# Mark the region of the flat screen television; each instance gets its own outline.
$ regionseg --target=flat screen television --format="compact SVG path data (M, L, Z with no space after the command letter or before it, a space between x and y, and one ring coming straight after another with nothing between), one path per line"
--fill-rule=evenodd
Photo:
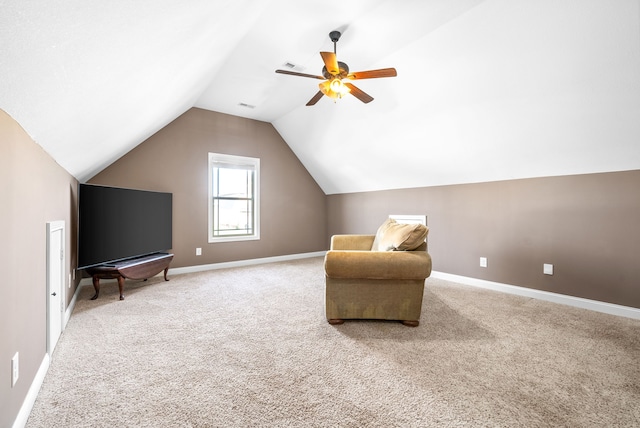
M95 266L112 264L116 262L156 253L166 252L172 248L172 194L170 193L102 186L80 183L78 191L78 269L84 269Z

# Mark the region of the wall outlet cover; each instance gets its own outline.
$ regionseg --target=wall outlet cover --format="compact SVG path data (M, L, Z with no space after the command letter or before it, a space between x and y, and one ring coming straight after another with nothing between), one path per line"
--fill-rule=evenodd
M547 275L553 275L553 264L543 264L543 273Z
M488 266L488 262L486 257L480 257L480 267L486 267Z

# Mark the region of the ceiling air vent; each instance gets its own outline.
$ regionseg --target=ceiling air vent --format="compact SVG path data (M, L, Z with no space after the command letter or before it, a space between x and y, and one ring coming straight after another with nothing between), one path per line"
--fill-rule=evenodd
M285 61L281 66L289 70L294 70L299 72L304 70L306 68L305 67L294 63L290 61Z
M257 106L241 102L238 105L242 107L253 109Z

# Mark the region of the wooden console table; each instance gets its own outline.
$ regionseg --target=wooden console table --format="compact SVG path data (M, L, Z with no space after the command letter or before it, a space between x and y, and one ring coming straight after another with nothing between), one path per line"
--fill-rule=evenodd
M169 265L173 258L173 254L161 253L154 254L134 259L123 261L108 265L103 265L87 268L86 271L92 278L95 294L90 300L97 300L100 289L100 279L117 279L120 296L120 300L124 300L124 296L123 292L125 279L141 280L145 280L156 275L164 270L164 277L165 281L169 280L167 276Z

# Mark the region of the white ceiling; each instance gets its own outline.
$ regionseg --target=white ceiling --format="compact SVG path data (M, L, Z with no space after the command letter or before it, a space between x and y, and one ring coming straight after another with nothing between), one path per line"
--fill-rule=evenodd
M558 175L640 169L640 0L351 0L333 4L317 0L112 0L104 3L81 0L0 0L0 107L17 120L39 145L80 181L87 180L193 106L272 123L327 194ZM366 105L350 95L335 103L326 96L311 108L304 105L317 91L318 80L273 73L287 61L306 74L321 74L322 61L318 52L334 50L327 34L336 28L344 32L337 46L338 60L348 63L352 71L396 67L398 77L354 82L376 100Z

